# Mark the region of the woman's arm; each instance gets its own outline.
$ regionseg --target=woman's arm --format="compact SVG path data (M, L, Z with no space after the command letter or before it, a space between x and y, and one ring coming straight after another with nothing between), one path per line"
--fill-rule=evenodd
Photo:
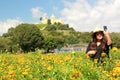
M90 46L92 42L91 41L88 45L87 49L86 50L86 56L89 56L91 54L95 54L96 52L96 50L92 50L91 51Z
M107 40L107 45L111 45L112 43L110 36L108 32L109 31L104 31L104 34Z
M95 54L96 52L96 50L92 50L88 51L86 55Z

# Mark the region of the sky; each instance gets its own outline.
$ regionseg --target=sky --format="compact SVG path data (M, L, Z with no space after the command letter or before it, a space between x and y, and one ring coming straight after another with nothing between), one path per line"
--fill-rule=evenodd
M9 28L14 27L22 23L35 23L40 21L40 17L46 16L49 18L53 13L56 17L57 18L61 18L65 24L69 24L69 26L74 28L76 31L87 32L85 31L92 32L95 27L99 27L102 28L103 26L107 26L109 32L120 32L120 0L1 0L0 5L0 35L7 32Z

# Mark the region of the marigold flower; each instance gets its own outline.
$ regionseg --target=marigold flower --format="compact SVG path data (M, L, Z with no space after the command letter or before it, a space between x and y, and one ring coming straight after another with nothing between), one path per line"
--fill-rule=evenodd
M24 75L27 75L29 73L25 71L21 73Z
M118 48L117 47L113 47L112 50L114 52L118 51Z
M94 62L97 63L98 61L98 59L94 59Z
M104 70L103 69L102 73L106 73L108 71Z
M47 70L51 70L52 68L53 67L49 66L48 65Z
M101 57L105 57L106 55L107 54L103 52L102 54L101 52Z
M7 74L12 75L16 74L13 72L15 71L11 71Z

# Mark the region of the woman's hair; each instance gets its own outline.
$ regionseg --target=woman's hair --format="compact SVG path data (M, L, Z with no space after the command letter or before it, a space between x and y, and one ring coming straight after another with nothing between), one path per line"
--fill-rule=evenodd
M91 50L96 50L97 44L95 42L91 42L90 47Z
M99 34L101 34L103 37L101 40L102 49L105 50L106 49L105 45L106 47L106 40L104 39L104 35L103 31L99 31L92 34L92 36L93 40L91 41L94 42L97 46L97 39L96 35ZM90 45L93 46L93 44Z

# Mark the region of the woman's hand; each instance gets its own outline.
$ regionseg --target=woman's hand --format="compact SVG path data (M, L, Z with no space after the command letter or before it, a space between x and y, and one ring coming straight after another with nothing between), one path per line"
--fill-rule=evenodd
M96 52L96 50L92 50L88 51L86 55L95 54Z
M112 42L109 34L108 31L103 31L104 34L107 40L107 44L110 45L112 44Z

